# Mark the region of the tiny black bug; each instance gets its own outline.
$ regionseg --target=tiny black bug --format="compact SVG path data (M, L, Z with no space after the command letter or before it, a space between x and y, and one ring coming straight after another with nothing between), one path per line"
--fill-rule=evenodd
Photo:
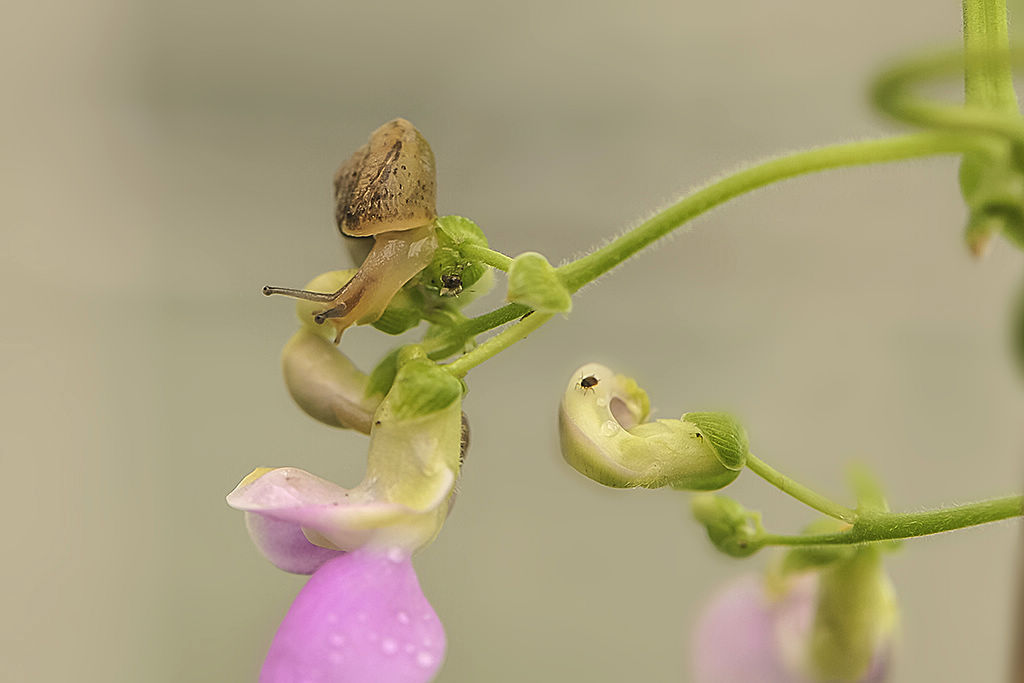
M589 375L581 378L579 382L579 386L585 391L591 390L599 383L599 379L593 375Z

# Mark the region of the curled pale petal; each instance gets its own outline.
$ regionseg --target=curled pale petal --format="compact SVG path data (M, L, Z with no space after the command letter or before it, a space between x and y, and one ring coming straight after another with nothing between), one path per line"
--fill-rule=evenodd
M252 515L261 515L291 525L316 544L335 550L350 550L369 545L377 547L398 546L412 550L423 546L436 536L447 513L449 499L454 482L454 472L444 470L432 483L431 496L423 495L421 507L412 507L378 497L367 487L373 482L369 480L355 489L346 489L300 469L287 467L270 470L258 470L242 481L227 498L228 505ZM254 538L262 551L263 546Z
M419 683L431 680L442 664L446 647L446 637L441 622L422 592L408 555L400 551L382 552L360 550L334 558L322 566L299 593L277 631L261 671L260 683Z
M763 577L756 575L743 576L716 595L700 618L694 635L692 655L695 683L731 683L739 681L765 683L815 683L816 679L806 673L808 669L806 660L809 636L814 622L820 576L813 571L789 577L785 586L770 588ZM850 683L881 683L886 680L891 643L888 638L879 642L867 673Z
M571 377L560 405L559 424L562 455L567 462L584 475L607 486L655 488L668 485L686 490L709 490L723 487L736 478L743 465L737 458L724 457L717 445L719 433L707 431L701 424L686 419L647 421L649 406L647 395L632 379L615 373L603 365L592 363L579 368Z

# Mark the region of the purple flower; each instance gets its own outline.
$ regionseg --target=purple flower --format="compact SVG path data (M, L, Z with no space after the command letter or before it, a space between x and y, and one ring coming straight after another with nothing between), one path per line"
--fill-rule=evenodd
M349 490L297 468L260 468L248 475L226 499L229 505L246 513L246 525L256 546L273 564L289 572L313 574L290 608L273 641L262 670L260 683L373 681L383 683L419 683L431 680L443 663L446 641L441 623L420 589L410 557L437 536L450 508L467 439L461 411L462 383L422 356L401 357L393 386L373 413L366 477L359 485ZM311 408L318 395L337 403L338 391L307 392Z
M321 566L298 595L280 626L272 643L260 676L260 683L320 683L363 682L396 683L431 680L444 659L446 640L441 622L423 595L408 555L401 552L384 553L358 550L337 555Z
M872 653L855 678L815 677L810 649L821 602L822 572L809 571L783 578L746 575L735 581L715 596L699 620L693 641L692 661L695 683L814 683L826 680L843 680L860 683L881 683L887 677L895 612L887 582L883 590L888 598L874 621L870 636Z

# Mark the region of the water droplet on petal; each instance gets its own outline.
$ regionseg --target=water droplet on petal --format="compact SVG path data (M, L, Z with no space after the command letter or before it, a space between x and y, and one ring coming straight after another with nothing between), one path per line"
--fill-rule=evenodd
M613 420L606 420L600 428L600 435L607 437L611 437L619 431L619 427L618 423Z
M597 398L595 402L598 407L606 407L608 404L608 400L607 398L602 396L602 397Z
M390 638L387 638L382 641L381 646L382 651L386 654L395 654L398 650L398 644L395 640Z
M399 611L396 616L399 623L404 624L410 624L410 619L409 614L403 611Z
M419 666L423 668L428 668L434 665L436 658L431 652L421 651L416 655L416 661Z
M406 552L402 548L396 547L391 547L387 552L387 558L392 562L397 564L403 562L406 558Z

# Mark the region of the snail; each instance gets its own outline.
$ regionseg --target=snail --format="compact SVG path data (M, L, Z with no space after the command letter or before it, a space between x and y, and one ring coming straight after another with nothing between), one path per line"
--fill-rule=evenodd
M358 238L373 237L374 241L357 273L337 291L326 293L267 286L262 289L265 295L278 294L326 304L325 308L314 315L315 323L330 322L336 329L336 344L345 328L358 323L371 323L379 318L397 292L412 278L430 263L437 247L436 226L436 173L433 152L421 133L407 120L398 118L374 130L368 141L340 166L334 178L336 206L335 217L341 235Z

